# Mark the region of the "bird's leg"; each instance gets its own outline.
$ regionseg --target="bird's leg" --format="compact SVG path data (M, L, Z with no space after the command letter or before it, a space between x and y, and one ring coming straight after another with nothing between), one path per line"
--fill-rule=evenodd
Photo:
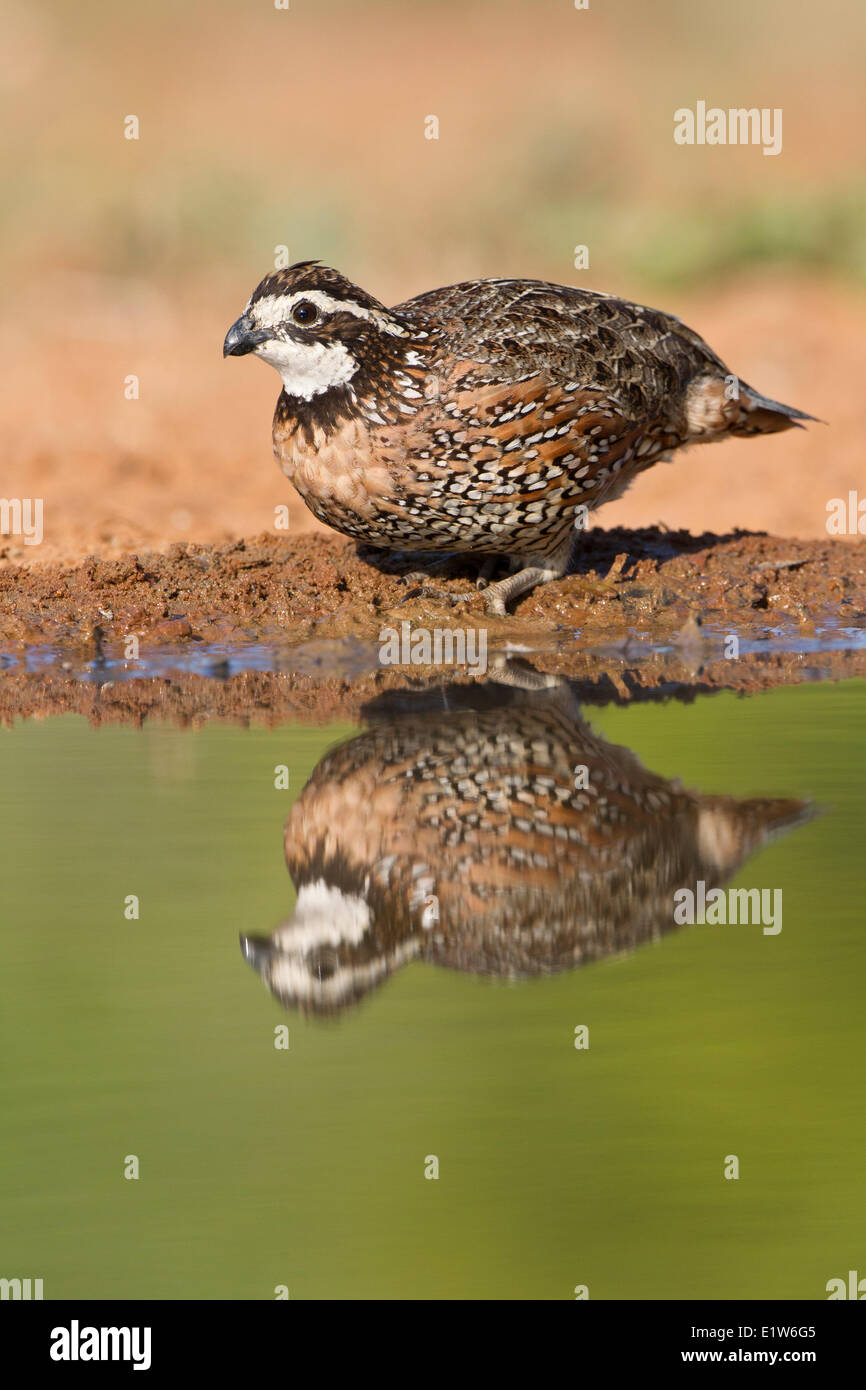
M507 615L506 605L536 586L560 577L563 570L533 565L524 568L513 574L486 587L483 591L483 595L488 615L502 617Z
M358 542L356 549L358 559L377 568L383 573L393 575L403 584L417 584L427 582L434 571L444 571L453 562L462 558L457 552L450 551L442 554L405 550L393 550ZM400 566L414 562L416 566L400 574Z
M423 585L428 584L434 572L447 571L447 567L455 561L463 558L454 552L449 552L440 556L431 556L425 559L423 567L414 568L400 576L400 582L407 585ZM400 552L401 558L409 558L409 553Z
M496 555L490 555L483 563L476 579L476 588L480 591L488 587L499 562L500 557Z
M424 568L414 568L398 576L399 582L409 588L409 592L405 595L406 600L422 597L435 599L447 604L453 604L464 596L450 595L436 587L432 582L433 572L445 570L458 557L453 551L441 556L431 556L425 560ZM409 552L398 552L398 558L409 558Z
M570 529L561 543L547 554L535 554L513 557L511 562L514 572L495 582L488 581L501 556L490 555L481 567L476 583L477 588L482 592L488 616L507 617L507 605L533 588L564 576L569 567L576 541L576 532ZM469 593L447 593L428 583L428 575L421 571L405 576L405 581L417 584L406 597L425 597L435 599L451 605L471 599L473 595ZM593 580L579 576L572 576L576 585L585 593L608 594L615 586L615 579L624 562L624 556L620 563L615 562L610 574L604 580Z
M516 660L499 651L492 655L486 678L492 683L510 686L529 692L560 688L567 685L566 679L561 676L537 671L526 662Z
M512 566L515 572L485 588L483 594L488 615L501 617L506 616L506 605L532 588L563 576L568 568L574 544L574 535L571 528L558 545L547 554L533 554L513 557Z
M440 589L429 583L430 574L421 570L416 570L403 576L403 582L415 585L406 598L422 597L433 598L451 605L471 599L474 595L470 593L460 593L452 594ZM476 589L480 591L486 589L501 557L495 554L487 557L482 564L476 579ZM448 562L463 557L452 553L428 566L428 569L438 568Z
M491 584L483 591L488 613L492 616L505 617L507 605L536 586L565 577L583 529L569 531L559 546L548 554L519 556L512 562L515 572L500 581ZM626 559L624 555L615 561L608 576L600 581L573 575L569 579L585 593L608 594L615 586L615 581Z

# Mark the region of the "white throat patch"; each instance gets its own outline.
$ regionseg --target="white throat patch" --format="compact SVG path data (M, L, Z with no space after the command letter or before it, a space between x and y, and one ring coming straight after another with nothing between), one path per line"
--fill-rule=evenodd
M274 933L274 940L282 952L307 952L321 946L355 945L361 942L371 923L371 916L368 904L362 897L346 893L319 880L300 887L293 916Z
M307 401L338 386L347 384L357 372L359 363L341 342L326 344L318 342L304 343L271 339L255 349L256 355L279 371L286 394Z

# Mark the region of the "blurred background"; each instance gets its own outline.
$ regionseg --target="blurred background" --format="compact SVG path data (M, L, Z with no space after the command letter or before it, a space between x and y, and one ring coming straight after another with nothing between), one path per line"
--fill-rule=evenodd
M45 543L37 549L0 536L0 561L43 560L253 534L273 527L274 507L291 500L296 529L317 527L271 460L270 422L279 379L258 362L222 362L222 337L283 245L293 260L319 257L390 304L459 278L520 274L601 288L675 312L702 333L735 371L766 393L820 416L829 426L694 451L647 475L601 515L603 524L665 523L721 532L736 525L804 536L824 535L828 498L845 495L862 477L864 402L860 379L866 291L866 178L863 167L866 13L858 0L730 0L724 7L687 0L596 0L584 11L565 0L292 1L287 11L266 0L127 6L92 0L74 6L3 0L0 70L4 131L0 225L0 495L45 498ZM673 141L674 110L710 105L783 108L783 149L775 158L756 147L679 146ZM575 246L588 247L589 267L575 268ZM439 139L424 138L429 115L439 118ZM123 135L130 115L138 117L139 139ZM124 396L130 375L139 378L139 399Z

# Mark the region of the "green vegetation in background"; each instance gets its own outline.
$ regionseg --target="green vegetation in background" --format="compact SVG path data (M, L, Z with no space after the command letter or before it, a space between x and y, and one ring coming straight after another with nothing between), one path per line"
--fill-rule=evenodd
M686 288L725 278L743 270L773 267L835 275L866 284L866 184L795 196L769 196L716 206L711 198L689 205L688 213L668 208L623 208L591 200L566 206L549 206L540 213L540 230L548 255L561 248L568 232L578 227L583 244L604 248L604 267L596 254L592 261L593 274L607 280L620 271L642 283L663 287Z
M0 206L0 257L13 274L20 258L31 270L34 247L51 266L172 281L185 275L268 264L276 244L288 244L293 257L317 257L348 269L398 265L409 275L427 245L446 247L449 260L483 274L537 273L613 286L632 281L661 288L700 285L748 268L783 267L866 282L866 186L852 154L849 176L800 147L798 165L739 150L713 151L709 163L673 145L671 117L696 82L745 94L768 82L771 105L775 71L804 71L803 95L784 112L794 131L805 122L829 81L850 93L852 127L856 128L864 39L863 7L854 0L832 0L819 11L805 0L789 0L782 23L777 7L736 0L721 8L676 0L614 0L596 13L574 14L574 25L621 36L621 83L600 85L575 48L574 93L549 92L538 64L525 74L531 98L510 126L510 91L487 72L480 100L501 110L502 137L475 148L471 119L463 133L474 163L467 171L463 151L437 194L429 194L421 160L407 168L406 204L397 206L353 160L354 141L365 139L365 111L346 111L345 155L323 170L313 111L308 129L291 106L291 61L321 62L316 48L292 49L293 15L239 10L235 0L217 0L180 9L168 0L135 9L98 0L72 7L48 0L38 20L12 14L9 103L13 124L18 80L42 84L49 95L74 73L79 79L58 110L56 94L0 151L0 178L15 193ZM267 20L267 33L284 37L287 139L277 155L236 148L231 56L233 36ZM406 0L371 0L360 13L348 0L322 0L316 11L325 21L368 26L387 16L395 63L417 67L420 92L429 85L446 101L453 95L435 61L454 44L467 15L455 0L427 0L431 53L418 52L416 27L399 28ZM227 83L211 129L187 121L188 74L171 66L176 42L185 55L198 28L208 33L202 57L216 92ZM145 82L165 81L165 105L151 101L136 165L108 131L136 87L139 70ZM563 0L474 0L471 8L508 33L509 17L532 11L543 36L546 15L561 16ZM577 243L592 247L591 274L573 270L570 250ZM114 53L124 83L118 91L106 79L106 53ZM329 101L340 102L339 67ZM436 152L441 166L451 157L445 143ZM371 101L388 103L386 90L371 92Z
M623 202L616 192L575 176L568 186L582 190L575 196L534 188L535 168L529 163L522 178L525 196L515 205L510 184L483 191L472 205L438 209L436 238L452 247L467 247L467 262L483 264L490 273L510 273L518 266L562 263L561 281L610 283L630 280L661 288L690 288L752 268L782 268L833 275L866 284L866 184L858 182L808 193L749 197L719 205L711 195L690 201L688 210ZM104 272L149 275L262 263L262 247L273 248L277 235L289 238L291 259L313 258L348 269L362 260L375 264L380 230L375 212L347 179L327 197L320 191L304 204L242 171L221 164L154 179L134 205L90 184L87 205L80 204L87 173L58 170L58 182L70 181L65 231ZM0 245L21 243L44 195L44 174L35 172L17 181L24 195L0 217ZM574 244L591 247L590 272L572 267Z

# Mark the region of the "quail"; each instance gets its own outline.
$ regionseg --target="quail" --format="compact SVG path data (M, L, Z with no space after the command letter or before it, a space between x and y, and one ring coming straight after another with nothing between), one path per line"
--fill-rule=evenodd
M567 682L539 693L488 684L476 687L449 686L436 707L423 692L407 692L405 709L343 744L322 759L288 816L284 837L286 863L298 893L294 914L269 937L242 936L242 952L281 1003L315 1014L339 1013L377 988L406 963L420 960L462 971L513 979L570 969L637 946L675 928L673 893L702 879L709 889L729 880L757 847L811 815L807 803L795 800L700 795L647 770L630 750L609 743L591 731Z
M283 381L272 428L277 461L317 519L369 546L391 550L507 557L512 572L484 591L489 613L503 616L507 604L539 584L563 576L588 513L623 493L637 475L679 447L735 436L778 432L815 417L767 398L734 376L698 334L671 315L608 294L529 279L482 279L440 288L389 308L335 270L307 260L265 276L225 338L223 356L253 353L277 369Z

